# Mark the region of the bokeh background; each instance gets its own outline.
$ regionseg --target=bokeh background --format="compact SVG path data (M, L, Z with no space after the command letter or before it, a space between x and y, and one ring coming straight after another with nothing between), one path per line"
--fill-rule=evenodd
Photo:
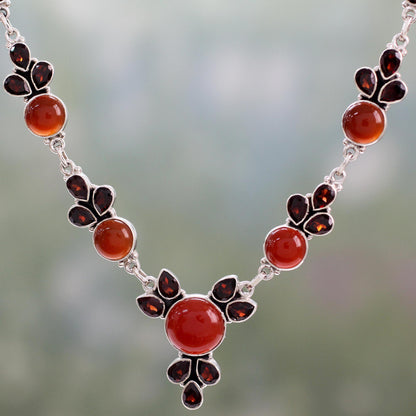
M300 1L190 0L99 0L80 1L14 1L12 20L26 38L34 57L50 60L56 68L52 91L67 104L70 120L66 130L68 152L95 184L112 184L117 192L116 212L136 224L142 267L155 276L163 266L173 270L188 293L206 293L215 281L226 274L238 274L243 281L255 275L266 232L285 221L285 202L290 193L309 193L341 160L341 114L357 95L352 76L359 66L375 66L385 45L401 27L401 2L397 0ZM244 325L230 325L227 338L215 355L223 371L220 385L204 390L205 404L198 414L237 416L412 416L416 414L416 329L415 190L416 34L415 30L401 72L411 91L405 101L390 108L386 136L349 168L345 189L334 204L335 230L329 237L313 239L305 265L258 287L253 298L260 304L256 315ZM2 94L0 106L1 262L0 319L0 414L4 416L187 415L180 403L181 389L167 382L164 371L177 354L164 338L163 321L147 319L134 304L142 288L114 265L96 256L88 231L74 228L66 221L66 213L73 201L64 187L56 159L40 141L28 132L22 120L23 100ZM0 50L0 72L4 78L13 70L6 48Z

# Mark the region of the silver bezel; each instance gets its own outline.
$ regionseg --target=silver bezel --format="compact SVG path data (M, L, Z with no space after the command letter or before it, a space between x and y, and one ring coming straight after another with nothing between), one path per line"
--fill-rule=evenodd
M196 364L196 373L198 378L204 386L200 389L202 390L206 387L214 386L214 385L218 384L221 379L221 371L217 361L210 357L209 359L205 359L201 358L197 359ZM219 374L219 378L213 383L208 384L203 380L202 380L200 375L198 371L198 366L199 362L206 363L215 366L217 369Z
M332 185L326 182L322 182L317 186L312 194L311 198L312 202L312 207L314 211L319 211L324 210L328 208L335 202L337 195L338 192L336 188ZM315 194L319 187L323 186L324 185L325 185L332 188L334 190L335 194L334 199L328 204L322 208L316 207L314 205L314 198Z
M183 357L185 358L178 357L178 358L171 362L168 367L166 371L166 375L170 383L171 382L173 384L178 385L182 387L185 387L185 384L184 384L188 379L192 371L192 360L188 358ZM168 371L171 366L179 362L183 362L181 361L187 361L189 364L189 371L185 378L183 382L177 382L173 381L169 378ZM189 383L188 381L187 385Z
M51 78L48 82L44 87L39 88L39 90L43 90L45 88L50 88L49 85L53 78L55 72L54 67L49 61L43 60L34 59L33 62L33 66L31 71L30 72L30 78L33 84L37 89L38 87L33 78L33 70L36 65L40 63L45 63L51 66L52 68L52 74ZM29 65L28 68L30 65L29 63Z
M187 409L192 411L194 410L198 410L202 405L204 401L203 391L202 393L202 391L204 387L199 386L195 381L191 380L184 386L184 389L181 396L182 403L186 408ZM191 408L185 405L184 400L184 393L188 385L192 383L195 384L199 390L199 391L201 395L201 401L199 405L193 408Z
M82 205L76 204L74 204L68 209L67 214L67 218L70 224L76 227L81 229L85 228L89 228L91 232L91 227L93 227L94 228L97 223L97 219L94 214L93 214L89 208L85 207ZM70 220L69 215L70 211L74 208L83 208L89 211L91 214L95 219L92 223L85 225L79 225L73 224Z
M393 104L401 101L405 98L408 92L408 88L406 84L399 78L398 78L390 81L383 85L379 92L379 102L388 105ZM381 100L381 96L384 89L392 83L396 82L394 81L400 82L404 85L405 89L405 93L403 97L394 101L387 101Z
M286 224L283 224L276 227L269 231L270 232L266 235L265 240L263 244L263 250L264 256L267 261L268 264L272 267L277 268L281 271L291 271L296 269L300 267L303 263L307 257L309 248L308 239L303 232L298 229L297 229ZM305 241L306 247L305 255L301 262L299 264L292 268L284 268L274 265L269 260L266 253L265 246L267 240L270 234L276 230L283 227L288 228L290 228L297 231L301 234Z
M70 193L67 187L67 189L70 194L75 200L76 201L83 201L87 202L89 200L91 192L91 188L95 185L92 185L89 179L85 174L81 173L74 173L65 180L65 184L67 183L69 179L75 176L78 176L82 178L85 182L87 186L87 198L85 199L78 198L74 196L71 192Z
M391 75L387 77L384 74L381 68L381 65L377 65L374 69L379 71L381 75L384 80L388 80L392 78L393 76L397 75L401 76L400 75L398 72L399 69L403 61L403 55L400 50L397 49L392 47L387 47L389 48L384 49L381 54L379 60L380 61L385 52L389 50L393 50L399 53L401 58L399 67L396 72L395 72Z
M3 81L3 87L7 93L15 97L22 97L24 98L29 96L33 93L32 89L30 85L24 77L16 72L15 72L6 76ZM7 79L12 76L15 76L21 78L29 87L30 92L26 94L14 94L7 91L4 85Z
M368 147L378 143L383 136L387 127L387 120L386 111L379 106L373 102L368 100L358 100L350 104L344 112L341 119L341 126L345 136L349 141L355 145L366 147ZM367 144L355 142L355 141L348 137L344 129L343 124L343 120L345 116L346 113L355 105L363 102L368 103L376 107L376 108L381 110L384 117L384 128L377 140Z
M181 285L179 280L174 273L172 273L169 269L163 268L159 273L157 280L157 285L156 283L157 290L159 294L162 298L166 300L171 301L175 299L181 294L185 295L185 292L182 290ZM179 286L178 293L172 297L167 297L163 295L160 289L160 279L162 275L165 271L166 272L175 278Z
M26 102L26 104L23 110L23 116L25 120L25 117L26 109L31 102L39 97L44 96L50 96L55 98L61 102L63 106L65 113L65 119L61 129L52 135L44 136L36 134L29 128L28 127L29 130L34 136L43 138L44 139L54 137L65 129L68 119L68 112L64 102L60 98L55 95L48 92L36 95Z
M94 188L92 195L92 199L91 202L95 209L99 215L99 216L103 216L110 211L113 207L116 197L116 192L114 188L112 186L108 185L102 185L98 186L95 186L95 190ZM94 201L94 197L98 189L100 189L101 188L105 188L109 189L112 195L112 202L106 210L101 213L98 210L96 205Z

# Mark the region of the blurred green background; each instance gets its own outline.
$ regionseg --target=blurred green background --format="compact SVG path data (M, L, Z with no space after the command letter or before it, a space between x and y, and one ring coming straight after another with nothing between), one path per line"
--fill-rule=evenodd
M342 136L340 121L343 111L358 96L352 78L357 67L376 65L384 46L401 27L399 0L298 1L238 0L139 0L39 1L14 1L11 19L26 38L34 57L51 61L56 69L51 91L65 101L70 119L67 128L67 151L94 183L114 185L118 195L116 211L136 225L142 267L155 276L163 266L173 270L188 293L206 293L221 276L237 273L242 281L254 277L267 231L286 220L285 201L290 194L311 192L341 160ZM414 416L416 412L416 326L415 193L416 31L412 31L409 52L400 71L409 88L408 98L388 111L389 125L384 139L351 165L345 187L334 205L335 231L329 236L311 241L308 258L301 268L259 286L254 296L259 305L256 315L244 325L229 326L226 340L214 355L222 370L221 384L204 390L205 403L198 415L257 416ZM164 371L177 354L164 338L163 321L147 319L136 307L135 298L142 293L141 287L114 265L96 256L88 231L74 228L65 220L72 201L59 175L57 160L26 128L22 119L23 100L2 94L0 117L1 237L0 344L0 416L187 415L180 402L181 389L167 382ZM4 78L13 70L6 48L0 49L0 71Z

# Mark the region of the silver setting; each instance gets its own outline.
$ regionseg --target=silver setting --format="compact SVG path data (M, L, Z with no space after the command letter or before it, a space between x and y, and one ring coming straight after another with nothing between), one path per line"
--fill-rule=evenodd
M241 323L247 321L257 310L257 303L253 301L248 297L247 298L237 299L227 304L226 310L226 314L227 318L230 322ZM233 319L231 315L230 314L230 308L234 305L239 304L237 303L242 303L249 304L253 307L252 311L245 317L242 319L237 320Z
M218 281L213 285L212 289L209 293L208 296L212 296L216 301L222 303L226 303L235 296L238 290L238 277L235 275L230 275L224 277ZM234 280L235 284L235 286L232 294L226 299L219 299L215 294L216 289L217 285L218 285L227 281L231 281Z
M408 92L408 88L406 84L398 79L393 79L393 80L386 84L382 86L379 92L379 102L388 105L393 104L401 101L405 98ZM405 89L405 93L404 93L403 97L393 101L385 101L381 99L383 92L391 83L395 83L393 82L401 82Z
M334 221L333 217L329 214L329 210L328 212L322 211L324 212L318 212L312 216L304 223L303 228L305 232L306 233L311 234L311 233L307 228L308 224L312 222L319 216L324 215L328 217L332 223L330 230L324 234L314 233L311 235L318 237L326 236L332 232L334 228Z

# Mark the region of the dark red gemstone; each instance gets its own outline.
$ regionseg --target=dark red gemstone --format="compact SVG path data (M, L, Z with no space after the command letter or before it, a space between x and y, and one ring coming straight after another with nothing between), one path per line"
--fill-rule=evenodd
M98 213L101 215L107 211L111 206L113 202L114 198L114 196L113 192L110 188L106 187L99 187L94 191L94 195L93 199L94 205Z
M9 75L4 82L4 87L7 92L13 95L23 96L26 95L30 94L31 90L29 85L25 79L18 75Z
M314 209L321 209L326 207L330 205L334 200L336 196L336 190L330 185L325 183L318 186L313 195L313 203Z
M154 318L158 317L162 315L164 310L164 303L158 298L154 296L148 296L144 295L146 296L141 296L137 298L137 302L140 309L148 316Z
M196 383L192 381L184 388L182 399L185 406L191 409L195 409L201 406L202 402L202 393L200 389Z
M401 64L402 59L402 55L398 50L394 49L388 49L383 52L380 59L380 68L384 76L388 78L397 72Z
M168 270L163 270L159 278L158 286L160 294L164 297L170 299L175 297L179 294L180 286L178 281Z
M10 52L10 56L13 63L17 66L21 68L26 69L30 61L30 53L29 49L25 44L21 43L17 43L11 47Z
M394 80L385 85L381 91L380 96L380 101L385 102L391 103L399 101L403 99L407 92L407 89L404 83L400 80Z
M303 220L307 214L309 206L308 200L304 195L296 194L289 197L287 204L287 210L288 214L295 224L299 224Z
M211 385L217 383L220 377L220 374L216 366L211 363L207 362L208 361L199 360L198 363L198 372L199 376L204 383L204 384Z
M71 195L78 199L83 200L88 200L89 192L89 186L86 181L82 176L78 175L74 175L70 177L69 177L66 183L67 188Z
M374 72L371 68L361 68L356 72L355 76L355 80L358 87L361 91L370 96L372 95L375 89L376 85L376 76Z
M310 219L305 225L305 230L309 233L316 235L324 235L328 233L332 230L334 224L333 219L329 214L323 213L321 214L317 214Z
M174 383L181 383L185 381L189 375L190 371L190 361L186 360L182 360L174 362L169 368L168 367L167 373L169 380L173 382Z
M92 213L86 208L81 206L73 206L75 207L71 208L68 214L69 221L74 225L80 227L91 225L94 221L95 223L96 219Z
M222 279L215 284L212 292L215 299L221 302L229 301L235 294L237 283L236 277L230 277Z
M48 85L52 78L53 74L53 67L50 63L42 61L37 63L36 63L32 70L32 78L35 85L38 89L40 89Z
M233 321L237 322L246 320L254 313L255 309L255 305L249 302L245 301L237 301L230 303L227 307L227 311L229 318Z

